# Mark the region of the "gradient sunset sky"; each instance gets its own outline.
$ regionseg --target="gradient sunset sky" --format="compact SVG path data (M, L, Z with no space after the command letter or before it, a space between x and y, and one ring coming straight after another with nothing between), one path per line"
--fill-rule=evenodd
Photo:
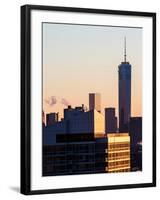
M124 59L124 38L126 35L127 47L127 60L132 66L132 82L131 115L134 116L142 116L142 31L144 31L140 28L114 27L104 26L99 26L77 25L65 24L43 23L43 109L45 113L54 112L59 112L61 117L63 117L63 109L67 107L61 103L61 98L65 99L68 103L74 107L83 104L89 108L88 102L89 100L88 93L101 93L101 109L103 113L105 107L115 107L118 115L118 66ZM55 96L57 100L57 103L51 106L47 102L51 96Z

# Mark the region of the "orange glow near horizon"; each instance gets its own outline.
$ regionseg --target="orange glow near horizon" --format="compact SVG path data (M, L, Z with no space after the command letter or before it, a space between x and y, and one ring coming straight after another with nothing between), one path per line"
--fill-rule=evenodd
M45 113L55 112L59 112L61 119L63 116L63 110L69 103L72 107L84 105L89 109L89 93L101 93L101 111L104 115L104 108L109 107L116 107L116 114L118 117L118 66L123 60L123 42L124 36L126 36L127 42L127 61L129 61L132 66L131 112L131 116L142 116L142 29L114 27L104 27L82 26L74 25L52 24L43 24L43 109ZM55 96L57 101L55 104L49 105L46 100L51 96ZM62 99L65 100L62 105Z

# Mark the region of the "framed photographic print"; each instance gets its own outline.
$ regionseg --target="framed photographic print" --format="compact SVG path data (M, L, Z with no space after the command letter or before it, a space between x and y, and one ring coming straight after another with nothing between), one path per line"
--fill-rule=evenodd
M23 5L21 9L21 194L34 194L68 192L145 187L151 187L156 186L156 17L156 13L79 8L30 5Z

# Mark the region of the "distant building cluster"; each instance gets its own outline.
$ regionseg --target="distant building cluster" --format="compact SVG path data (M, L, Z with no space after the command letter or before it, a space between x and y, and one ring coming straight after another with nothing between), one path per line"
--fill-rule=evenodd
M59 175L76 174L114 172L125 172L142 170L142 117L131 117L131 65L126 60L126 46L125 48L124 61L118 67L119 87L118 92L118 100L119 104L118 115L118 119L117 121L116 110L114 107L108 107L104 109L104 116L101 111L101 97L100 93L89 93L89 110L85 109L84 105L73 108L71 105L64 109L64 118L59 121L59 113L48 113L45 118L44 112L42 113L43 139L43 176Z

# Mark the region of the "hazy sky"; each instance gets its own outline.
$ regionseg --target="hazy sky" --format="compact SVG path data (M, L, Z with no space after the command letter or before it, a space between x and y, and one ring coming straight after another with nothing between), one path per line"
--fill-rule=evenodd
M43 108L45 113L52 112L60 112L61 116L65 106L60 102L63 97L66 100L74 107L83 104L88 107L88 94L92 92L97 92L101 94L101 110L103 111L105 107L115 107L118 114L118 65L123 61L124 47L124 38L126 35L127 47L127 61L129 61L132 66L132 93L131 104L132 116L140 116L142 112L141 104L142 98L142 31L144 31L140 28L109 27L105 26L93 26L79 25L43 23ZM50 106L47 102L48 98L52 96L57 96L57 104Z

